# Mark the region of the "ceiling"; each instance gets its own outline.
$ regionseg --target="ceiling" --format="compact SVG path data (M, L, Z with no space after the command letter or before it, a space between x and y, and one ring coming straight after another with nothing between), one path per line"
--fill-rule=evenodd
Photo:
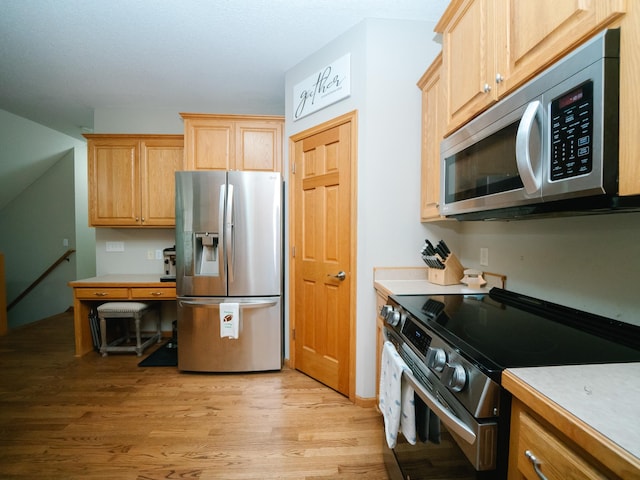
M285 72L335 38L366 18L385 18L438 21L449 0L60 0L0 0L0 108L79 138L83 128L92 130L94 108L174 108L178 111L284 114L284 78Z
M448 0L97 0L0 0L0 109L33 121L79 139L82 133L92 131L95 109L144 109L157 108L199 112L284 114L284 73L365 18L404 19L436 22L447 7ZM0 164L0 190L7 169Z

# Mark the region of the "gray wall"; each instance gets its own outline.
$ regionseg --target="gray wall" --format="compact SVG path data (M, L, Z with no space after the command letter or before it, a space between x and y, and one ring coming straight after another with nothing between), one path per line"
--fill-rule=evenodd
M39 285L8 312L8 323L10 329L65 311L73 304L73 297L68 282L95 272L95 246L85 216L78 225L76 215L76 204L86 205L86 197L77 199L75 185L77 181L86 183L86 172L83 177L83 167L86 163L86 147L82 142L2 110L0 117L0 141L3 162L46 163L46 169L11 201L0 210L0 249L5 253L7 289L7 301L10 303L69 249L77 249L76 253L60 265ZM68 246L62 244L66 238Z

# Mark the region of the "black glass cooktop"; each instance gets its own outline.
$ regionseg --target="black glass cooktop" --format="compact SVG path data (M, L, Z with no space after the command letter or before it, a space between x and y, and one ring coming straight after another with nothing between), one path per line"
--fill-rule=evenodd
M419 320L434 330L453 347L458 349L468 359L489 373L509 368L521 367L640 361L640 327L584 312L501 289L493 288L489 294L471 295L399 295L391 297Z

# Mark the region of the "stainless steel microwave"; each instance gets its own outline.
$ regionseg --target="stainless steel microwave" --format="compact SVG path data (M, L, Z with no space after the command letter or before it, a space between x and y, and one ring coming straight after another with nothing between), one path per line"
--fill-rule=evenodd
M532 214L605 208L615 204L618 188L619 29L610 29L603 32L559 61L442 141L441 146L441 214L463 220L524 217Z

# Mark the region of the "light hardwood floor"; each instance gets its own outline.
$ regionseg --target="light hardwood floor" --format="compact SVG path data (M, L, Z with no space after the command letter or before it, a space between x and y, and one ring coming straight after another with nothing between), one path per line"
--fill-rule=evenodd
M170 367L138 368L139 357L129 354L111 355L105 358L94 352L80 358L74 358L73 323L71 314L64 313L15 330L0 338L0 479L207 479L387 479L382 458L383 427L381 417L374 409L355 406L348 399L297 371L285 369L281 372L248 374L187 374Z

